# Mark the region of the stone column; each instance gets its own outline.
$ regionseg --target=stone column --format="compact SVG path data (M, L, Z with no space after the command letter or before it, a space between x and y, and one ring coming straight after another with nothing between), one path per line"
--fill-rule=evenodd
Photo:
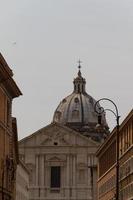
M89 166L88 169L88 188L91 188L92 187L91 182L91 166Z
M88 194L89 198L92 198L93 194L91 193L93 192L92 189L93 189L92 182L92 160L91 155L88 155Z
M74 154L73 156L73 184L74 188L76 184L76 158Z
M41 186L45 187L44 186L44 155L41 155L41 159L40 164L41 164L40 169L40 173L41 171L40 175L40 179L41 181L40 182Z
M47 198L48 193L49 195L50 183L50 175L51 177L50 173L51 167L50 169L49 163L45 162L45 164L44 171L45 169L44 174L45 178L44 179L44 184L46 188L45 191L45 195ZM46 157L45 158L46 160Z
M36 186L38 186L38 155L36 155Z
M68 153L67 157L67 161L66 172L66 198L70 199L69 198L70 194L70 156Z
M48 187L47 180L46 181L47 177L46 176L48 172L47 171L48 166L47 168L46 164L46 156L44 153L43 158L43 162L44 166L43 171L44 169L43 173L44 175L43 179L44 183L44 197L48 196L47 195L47 191L46 187Z
M40 170L39 174L40 182L39 180L40 186L40 196L43 197L45 192L44 189L44 155L41 155L40 157L39 168L39 172Z
M76 198L76 157L77 156L73 155L72 160L72 167L73 175L72 173L73 179L73 185L72 183L73 189L73 193L72 191L73 198L77 199Z

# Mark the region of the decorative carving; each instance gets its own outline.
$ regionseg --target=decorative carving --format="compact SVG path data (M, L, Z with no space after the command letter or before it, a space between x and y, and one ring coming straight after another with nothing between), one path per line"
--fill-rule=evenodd
M47 158L46 162L46 166L64 166L66 163L66 159L62 159L62 158L58 156L59 157L56 156L54 156L50 158Z
M54 132L52 132L46 135L46 137L44 141L40 143L42 144L40 145L55 145L56 142L58 145L70 145L66 139L63 137L67 134L65 134L61 132L57 131L53 133Z

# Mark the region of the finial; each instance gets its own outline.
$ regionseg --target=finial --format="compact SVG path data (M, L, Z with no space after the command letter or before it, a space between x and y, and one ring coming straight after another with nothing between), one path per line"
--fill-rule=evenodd
M81 65L82 61L79 59L78 63L79 63L78 67L79 69L78 76L81 77L81 73L80 68L81 70Z
M83 62L79 59L78 64L79 64L78 69L79 67L79 71L81 69L81 65L80 64Z

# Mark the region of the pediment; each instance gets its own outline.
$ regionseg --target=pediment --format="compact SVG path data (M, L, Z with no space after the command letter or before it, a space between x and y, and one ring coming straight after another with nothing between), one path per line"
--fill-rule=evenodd
M47 159L46 161L51 162L64 162L65 160L59 157L55 156L52 157Z
M99 144L93 141L85 136L81 135L80 133L73 130L65 126L55 123L53 123L41 129L29 136L25 138L19 142L19 147L24 146L62 146L98 146Z
M64 166L66 163L66 159L64 157L58 156L60 157L56 156L51 156L53 157L50 156L49 158L49 155L46 159L46 164L45 162L46 166Z

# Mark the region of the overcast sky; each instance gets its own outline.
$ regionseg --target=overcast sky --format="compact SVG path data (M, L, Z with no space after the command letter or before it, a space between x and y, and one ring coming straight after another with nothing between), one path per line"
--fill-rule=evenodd
M18 128L19 138L22 138L45 126L51 122L55 110L61 100L73 91L73 79L77 74L77 61L80 57L82 61L82 73L87 82L87 92L97 100L103 97L107 97L113 100L118 106L122 121L133 107L133 0L0 0L0 25L1 29L0 34L0 50L14 73L14 78L24 95L14 100L13 109L13 115L17 117L18 121ZM108 123L112 128L116 123L113 115L108 115ZM113 108L109 103L108 108Z

